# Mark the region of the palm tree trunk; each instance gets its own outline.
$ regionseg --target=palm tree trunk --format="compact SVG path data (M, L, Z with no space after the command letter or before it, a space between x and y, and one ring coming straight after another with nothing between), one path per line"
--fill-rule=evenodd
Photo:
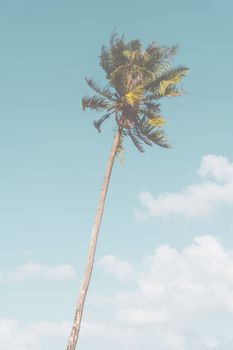
M91 234L86 265L81 286L80 292L78 298L75 310L75 315L71 332L68 340L68 344L66 350L75 350L79 334L81 323L84 305L93 268L95 254L98 235L99 230L103 214L105 201L106 196L109 184L111 173L114 161L120 141L121 133L120 129L118 129L115 135L113 142L111 151L108 160L106 168L105 173L104 179L99 198L96 214Z

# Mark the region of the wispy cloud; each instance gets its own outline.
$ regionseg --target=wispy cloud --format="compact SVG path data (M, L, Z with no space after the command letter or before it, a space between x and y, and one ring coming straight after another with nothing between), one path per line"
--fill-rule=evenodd
M164 217L172 215L179 215L188 219L206 218L211 216L221 204L233 204L233 164L226 158L222 156L211 155L207 155L202 158L198 173L201 178L199 183L193 184L187 187L180 192L176 193L164 193L154 197L151 193L147 192L140 193L140 200L142 205L146 210L143 212L139 210L136 214L136 218L140 220L147 219L154 216L159 216Z
M29 280L44 281L56 281L69 280L75 278L75 272L72 266L68 264L61 265L55 266L51 266L39 264L32 261L18 267L15 271L3 274L1 272L0 278L0 282L5 283L21 283Z

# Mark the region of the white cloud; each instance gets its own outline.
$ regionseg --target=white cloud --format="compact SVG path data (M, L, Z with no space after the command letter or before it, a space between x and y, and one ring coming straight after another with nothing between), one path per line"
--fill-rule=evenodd
M0 318L0 349L5 350L52 350L50 349L63 350L66 348L68 338L71 328L71 322L41 322L28 325L22 325L19 321L11 319ZM140 343L141 337L137 332L137 331L131 328L119 327L106 323L90 321L91 322L83 322L79 340L79 347L84 348L89 350L93 349L93 342L96 349L116 350L120 347L124 349L134 349L136 345Z
M65 348L65 340L68 334L71 325L66 322L59 323L45 322L36 323L29 326L22 326L17 320L7 319L0 319L0 349L15 350L48 350L52 348L60 349Z
M123 350L133 350L145 343L144 342L143 335L139 333L136 329L130 326L126 327L123 325L115 324L113 321L109 322L103 322L89 321L83 323L82 327L82 331L80 333L79 347L88 350L93 349L93 343L96 349L107 350L118 350L119 348Z
M160 310L159 312L155 310L155 311L148 309L148 310L141 308L132 308L130 309L126 309L120 310L117 314L117 320L122 322L131 324L136 325L143 325L150 324L165 323L167 320L167 314Z
M216 210L219 205L224 204L233 204L233 163L230 163L228 159L222 156L208 155L202 158L198 173L201 178L200 182L189 186L180 192L176 193L164 193L154 197L148 192L144 192L140 194L140 198L141 204L145 207L146 211L144 212L136 212L136 219L147 219L154 216L159 216L180 215L186 218L191 219L203 218L210 217Z
M131 280L134 274L134 271L130 264L126 262L119 259L112 255L108 255L103 257L98 260L97 265L98 266L104 270L107 274L112 275L121 281L127 281Z
M20 283L24 282L28 280L45 281L56 281L69 280L75 278L75 272L72 266L67 264L57 266L53 267L46 265L42 265L31 261L20 266L13 272L6 274L1 273L0 282L13 283Z
M138 350L144 349L151 350L155 348L166 350L230 350L233 345L232 327L233 319L233 251L226 250L218 240L211 236L200 236L194 238L193 242L180 251L167 245L159 245L152 254L145 257L138 269L132 265L113 256L101 259L98 265L105 273L122 282L126 276L122 278L121 267L117 273L113 267L126 266L132 281L131 285L119 283L117 292L106 296L108 302L104 303L101 299L95 298L96 305L87 302L79 342L79 347L91 350L94 343L96 349L107 350ZM47 350L52 349L61 350L65 348L71 324L67 322L40 322L25 326L14 320L6 319L0 319L0 349L15 350ZM106 265L108 261L113 265L106 271ZM111 285L110 277L105 281Z
M233 251L227 251L216 238L209 236L195 237L191 244L180 251L174 249L167 245L160 245L153 254L145 258L139 270L132 275L136 287L130 290L124 291L120 289L112 296L112 307L115 314L115 327L128 327L137 331L141 340L146 341L147 349L152 349L154 343L159 348L166 350L187 350L228 349L229 344L233 345L233 340L231 327L233 320ZM112 277L118 277L112 269ZM139 344L135 349L140 349ZM131 265L131 270L135 270Z

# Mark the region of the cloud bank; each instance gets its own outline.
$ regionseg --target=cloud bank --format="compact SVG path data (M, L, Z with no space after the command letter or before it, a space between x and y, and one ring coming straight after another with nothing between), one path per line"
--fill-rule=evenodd
M233 348L232 324L233 320L233 251L226 250L218 240L211 236L200 236L194 238L192 242L182 250L178 250L168 245L159 245L151 255L146 256L137 268L128 262L113 256L102 257L97 264L99 269L105 276L106 284L111 285L113 279L120 282L116 287L117 292L108 291L105 297L101 291L101 298L95 297L91 307L91 315L87 306L82 327L79 346L89 350L93 349L93 343L96 349L107 350L139 350L143 349L152 350L156 348L164 350L228 350ZM0 323L0 349L19 350L48 350L53 349L60 350L64 349L70 329L70 322L42 322L24 326L15 320L1 318ZM128 279L133 283L129 284L125 283Z
M155 343L158 348L166 350L209 349L229 349L233 344L231 325L233 321L233 251L227 251L216 238L209 236L200 236L194 238L193 242L181 251L176 250L167 245L162 245L157 248L152 255L147 256L142 263L140 270L135 270L131 265L131 278L135 283L136 287L127 292L119 290L116 294L112 295L112 302L115 306L115 322L120 328L123 324L126 330L128 327L137 331L140 338L138 348L143 345L152 350ZM114 271L115 262L113 258L107 271ZM117 278L116 273L112 272L112 277ZM119 264L117 261L116 268Z
M147 219L154 216L166 217L172 215L178 215L188 219L210 218L221 204L233 204L233 164L226 157L213 155L207 155L202 158L198 172L200 178L200 182L189 186L177 193L164 193L154 197L150 192L144 192L140 194L140 201L145 210L144 212L138 211L135 217L139 220Z

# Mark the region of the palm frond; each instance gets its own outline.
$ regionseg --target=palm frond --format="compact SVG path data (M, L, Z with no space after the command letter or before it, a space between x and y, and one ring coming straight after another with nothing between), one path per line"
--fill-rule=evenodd
M142 45L141 44L140 40L139 39L135 39L135 40L130 41L127 45L128 50L132 51L141 50Z
M160 112L160 103L155 102L154 100L150 100L146 101L144 97L144 101L143 99L142 104L143 105L141 109L140 110L141 113L144 114L148 113L155 114L159 114Z
M111 73L110 79L113 84L115 80L119 79L119 76L123 75L127 76L130 72L130 67L126 64L122 65L120 65L114 69Z
M138 112L139 112L140 116L141 114L143 118L152 119L150 118L155 118L155 117L159 118L161 117L159 113L160 113L160 110L159 105L150 106L150 104L148 104L148 106L140 108Z
M175 56L179 48L179 46L178 45L168 46L164 45L162 46L161 47L161 58L165 59L169 59L169 60L173 58L173 56Z
M168 144L166 135L164 131L156 129L154 126L145 121L144 120L141 124L137 125L138 129L139 132L145 137L154 143L164 148L169 148L172 147Z
M178 86L172 84L172 85L167 86L165 90L163 95L160 96L162 97L164 96L169 97L175 97L180 96L185 92L181 90L177 87Z
M148 119L147 123L148 121L148 124L154 126L158 128L162 127L165 123L165 119L163 117L159 116L152 116Z
M178 49L178 46L176 45L170 47L166 46L159 46L155 43L153 42L147 47L146 52L148 55L148 59L144 62L145 66L148 69L154 72L155 76L157 76L157 77L161 74L167 69L169 68L170 63L171 59L176 53Z
M177 52L179 48L179 46L178 45L174 45L170 46L164 45L160 46L153 41L151 44L149 44L146 50L149 54L150 55L152 55L158 58L164 57L162 58L168 58L174 56Z
M104 70L106 73L107 80L109 78L112 71L114 67L112 59L111 51L105 46L102 46L101 53L99 57L100 61L100 65Z
M124 56L128 58L129 63L134 64L141 64L143 60L144 58L144 53L140 50L125 50L123 53ZM143 68L142 65L141 66L141 68Z
M140 74L143 79L145 84L146 80L151 81L154 77L154 72L148 69L146 66L145 61L146 63L149 59L147 52L143 52L140 50L133 50L135 51L129 50L125 50L124 52L123 50L123 55L127 58L128 62L124 65L127 66L129 70L130 68L131 74L135 75Z
M184 92L184 91L179 89L176 85L170 84L172 85L167 86L165 90L166 91L158 91L155 93L153 93L147 94L145 98L144 99L144 105L150 104L154 101L158 101L160 99L164 97L174 97L181 96Z
M169 86L173 85L173 86L180 82L183 77L187 75L188 71L188 67L179 66L179 67L172 69L171 69L167 71L158 78L148 84L146 87L149 91L156 93L160 96L164 96L166 90Z
M137 136L137 138L141 140L145 143L150 146L153 146L153 142L151 141L145 136L140 132L137 126L137 125L134 126L135 132L135 133Z
M140 103L143 97L144 91L143 86L139 85L134 88L134 89L130 91L125 94L124 98L127 103L128 104L133 107L134 106Z
M124 40L124 38L123 34L120 38L116 30L114 29L112 33L111 34L109 44L110 48L114 46L116 46L114 45L118 42L116 41L123 40Z
M127 130L127 132L129 136L138 150L142 153L144 152L144 148L143 148L141 143L139 137L136 137L138 136L134 134L134 130L132 129L133 130L129 130L131 129Z
M103 122L110 117L113 113L114 112L106 114L99 119L94 121L93 123L96 128L98 131L99 132L101 132L101 128L100 128Z
M113 64L113 69L112 71L123 65L127 64L127 58L125 57L123 53L127 48L126 44L123 37L121 38L117 38L117 39L114 45L110 47L111 56Z
M105 110L111 108L111 105L105 98L95 95L91 97L85 96L82 99L82 104L83 110L89 108L93 110L99 111L101 110Z
M130 73L129 67L125 66L127 65L123 65L118 67L111 72L109 80L111 85L112 86L113 86L119 95L122 96L127 92L128 82L128 76Z
M139 116L142 117L141 120L149 122L147 123L156 127L162 127L165 123L165 118L160 115L160 108L155 106L155 108L140 108L138 111Z
M89 79L85 78L86 81L89 87L91 87L95 92L104 97L110 100L111 101L115 101L114 95L111 90L108 86L103 87L103 88L98 85L93 79Z
M111 72L110 79L110 84L122 95L131 90L135 87L139 85L147 86L147 85L154 77L153 78L153 73L149 71L145 68L138 64L133 64L129 61L128 63L118 67L114 70ZM124 53L127 54L127 52Z

